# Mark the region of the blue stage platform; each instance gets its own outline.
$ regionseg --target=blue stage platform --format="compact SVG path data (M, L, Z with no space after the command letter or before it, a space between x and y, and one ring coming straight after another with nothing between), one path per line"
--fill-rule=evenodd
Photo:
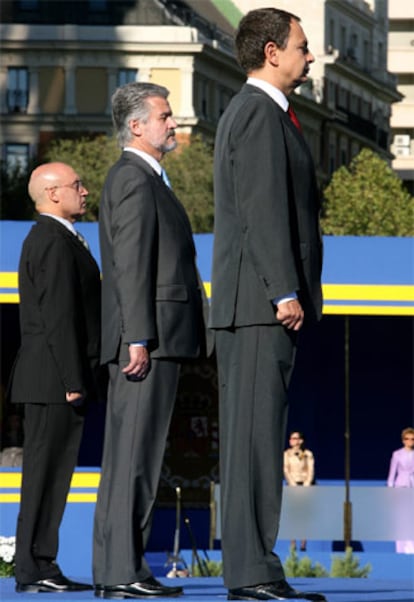
M399 580L374 580L369 579L294 579L290 580L291 585L303 591L323 592L326 596L328 602L413 602L414 598L413 582L409 579ZM180 585L184 587L184 596L180 598L183 602L219 602L227 599L227 593L223 586L222 578L162 579L167 585ZM29 601L50 602L54 595L50 594L23 595L14 593L14 581L10 579L0 579L0 599L4 602L19 602ZM83 592L79 594L66 594L62 593L57 595L59 602L81 602L95 599L92 592ZM168 598L159 598L159 600L172 600Z

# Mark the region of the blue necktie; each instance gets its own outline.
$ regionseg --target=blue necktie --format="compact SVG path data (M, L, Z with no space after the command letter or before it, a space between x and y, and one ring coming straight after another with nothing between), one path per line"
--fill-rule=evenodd
M161 172L161 176L165 184L171 189L171 183L166 172L164 168L162 168Z

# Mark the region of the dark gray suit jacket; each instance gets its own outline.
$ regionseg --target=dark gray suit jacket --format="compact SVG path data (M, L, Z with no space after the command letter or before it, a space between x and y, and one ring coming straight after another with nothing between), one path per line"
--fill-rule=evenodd
M109 172L103 190L100 208L100 240L103 278L102 289L102 362L107 363L117 359L120 351L120 345L147 339L152 358L192 358L198 356L204 343L204 327L200 283L195 263L195 250L190 223L182 205L156 172L140 157L126 150Z
M39 215L37 221L24 241L19 266L20 317L21 345L14 365L10 389L10 402L15 403L67 403L65 393L71 391L90 392L94 390L96 371L99 364L100 342L100 275L98 266L90 253L76 237L63 225L51 217Z
M259 324L275 324L275 316L271 300L296 290L305 312L305 320L320 318L322 305L321 284L322 247L319 225L319 203L312 158L304 139L287 115L268 94L256 87L246 84L232 100L220 122L216 138L215 155L215 232L212 277L212 302L209 325L214 329Z

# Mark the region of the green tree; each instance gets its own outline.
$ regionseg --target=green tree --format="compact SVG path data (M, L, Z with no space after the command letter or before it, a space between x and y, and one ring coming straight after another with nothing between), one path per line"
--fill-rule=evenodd
M367 578L372 568L369 563L362 567L359 566L359 557L354 557L352 547L347 547L344 556L337 556L332 559L330 575L335 578Z
M412 236L414 232L414 198L404 188L402 182L383 159L369 149L365 148L351 161L349 167L342 166L333 175L331 181L324 191L325 202L323 207L322 226L324 234L335 235L380 236Z
M0 165L0 220L32 220L35 212L34 206L29 196L27 188L28 182L28 176L26 171L18 167L18 166L12 170L8 169L6 165L1 162Z
M283 566L287 577L328 577L329 575L325 568L319 562L313 563L312 560L307 556L302 557L300 560L294 546L290 546L289 556L287 557Z
M213 145L205 141L199 136L194 136L188 145L183 144L175 151L167 154L163 160L163 164L167 172L174 191L186 209L194 232L199 233L212 231L214 218L213 183Z
M208 232L212 230L214 210L213 205L213 153L212 146L204 141L199 137L193 137L189 144L181 144L176 151L166 154L163 164L168 173L174 191L185 207L195 232ZM50 145L45 157L46 161L62 161L71 165L80 175L89 191L88 200L88 211L84 219L89 222L98 220L100 197L105 178L110 167L119 157L120 151L115 139L102 135L94 138L66 139L55 139Z

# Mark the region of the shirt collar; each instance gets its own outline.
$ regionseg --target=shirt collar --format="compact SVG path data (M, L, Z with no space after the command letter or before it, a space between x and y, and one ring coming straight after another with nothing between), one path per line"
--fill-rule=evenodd
M289 106L289 102L285 95L277 88L264 80L252 77L249 77L246 83L261 89L266 93L286 112Z
M132 147L127 146L122 149L125 151L134 153L140 157L150 165L155 172L159 175L161 175L162 169L162 168L159 162L152 156L145 152Z
M68 220L59 216L58 216L44 212L43 212L39 214L45 216L46 216L51 218L59 222L69 230L72 234L76 235L76 231L72 223Z

